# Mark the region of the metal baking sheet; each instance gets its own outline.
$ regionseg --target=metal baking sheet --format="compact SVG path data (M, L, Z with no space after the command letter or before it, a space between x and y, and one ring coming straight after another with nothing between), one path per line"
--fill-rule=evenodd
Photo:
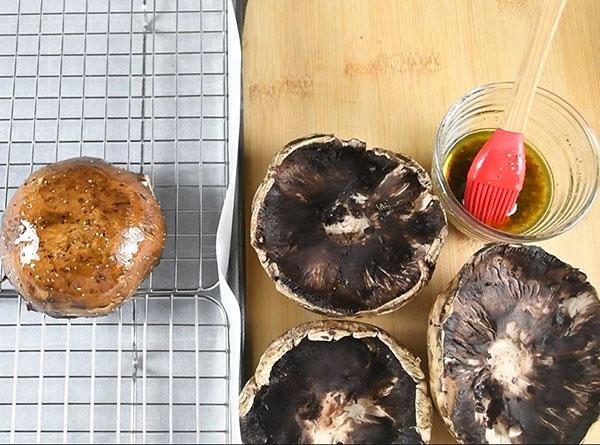
M228 144L228 14L234 14L226 0L3 0L0 4L0 162L0 211L30 172L56 161L77 156L98 156L118 166L149 175L167 221L168 237L161 262L142 286L138 294L112 315L96 319L56 320L27 310L6 281L0 289L0 442L172 442L227 442L231 440L230 400L238 396L232 393L229 329L229 317L220 298L216 253L217 226L229 180L229 150L237 150ZM234 242L233 271L239 256Z

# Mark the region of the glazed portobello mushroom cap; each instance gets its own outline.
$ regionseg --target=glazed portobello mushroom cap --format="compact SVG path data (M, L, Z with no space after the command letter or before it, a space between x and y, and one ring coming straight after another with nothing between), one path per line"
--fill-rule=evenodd
M387 313L404 305L428 283L447 232L446 218L438 199L431 193L431 182L425 170L414 160L406 156L379 149L368 149L364 143L355 139L345 141L330 135L314 135L291 142L275 156L254 198L251 221L251 242L264 268L280 292L309 309L319 313L340 316L361 316Z
M75 158L50 165L34 172L16 192L9 203L3 217L0 251L4 273L30 309L45 313L54 317L91 317L107 314L119 306L133 294L160 259L165 241L165 225L161 210L145 177L114 167L99 159L91 158Z
M243 443L429 443L432 408L427 392L427 385L418 359L400 345L388 334L379 328L364 323L325 320L305 324L291 330L273 342L263 354L254 375L243 388L240 398L241 428Z
M460 443L580 443L600 415L600 304L596 290L588 283L586 275L538 247L518 245L492 244L477 252L461 270L444 293L439 296L431 312L428 334L430 382L434 401L451 432Z

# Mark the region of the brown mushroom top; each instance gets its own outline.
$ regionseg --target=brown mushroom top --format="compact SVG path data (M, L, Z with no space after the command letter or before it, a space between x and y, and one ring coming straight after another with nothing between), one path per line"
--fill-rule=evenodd
M428 282L446 234L446 219L439 202L432 194L429 177L420 165L406 156L378 149L367 149L365 144L357 140L343 141L333 136L315 135L289 143L274 159L261 186L255 195L251 225L251 241L263 265L281 292L316 312L341 316L385 313L402 306Z
M165 225L159 205L143 177L112 166L99 159L87 158L76 158L51 165L34 172L16 192L10 201L3 217L0 249L4 271L13 286L23 297L30 308L57 317L92 316L108 313L133 294L161 256L165 238Z
M465 265L447 291L439 297L432 311L430 333L430 371L434 396L443 416L457 438L463 443L579 443L600 414L600 304L596 291L587 281L586 275L537 247L498 244L486 246Z
M242 436L244 443L425 443L429 441L431 423L431 404L427 395L427 387L418 361L385 332L373 326L362 323L326 320L306 324L293 329L275 341L262 356L255 374L242 391L240 406Z

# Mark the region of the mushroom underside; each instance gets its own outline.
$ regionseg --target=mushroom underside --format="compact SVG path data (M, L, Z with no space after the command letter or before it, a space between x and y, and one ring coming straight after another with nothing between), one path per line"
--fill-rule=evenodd
M331 137L310 142L292 151L272 167L268 176L270 186L258 203L257 222L252 241L271 276L285 289L310 305L325 312L343 315L376 309L426 283L434 267L438 252L434 251L445 234L446 222L439 202L431 195L429 181L423 169L410 159L388 152L369 150L359 141L344 141Z
M539 248L513 245L493 245L482 249L461 271L453 286L440 297L445 299L442 320L432 320L432 329L442 329L437 337L442 343L440 362L441 375L433 375L432 380L440 379L444 397L437 393L438 401L444 400L443 412L459 440L465 443L579 443L600 414L600 305L596 291L587 281L587 276Z
M417 428L415 407L416 399L416 384L387 346L377 338L355 338L350 336L332 341L314 341L305 337L294 347L283 355L272 367L268 383L260 388L255 395L252 406L241 421L243 439L245 443L423 443Z

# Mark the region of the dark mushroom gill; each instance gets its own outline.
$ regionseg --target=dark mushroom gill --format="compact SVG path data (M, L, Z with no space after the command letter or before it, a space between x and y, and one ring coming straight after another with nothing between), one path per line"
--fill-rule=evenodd
M345 337L336 341L313 341L305 338L275 363L271 371L268 385L262 387L256 395L251 409L241 420L243 443L423 443L416 429L417 422L415 410L416 384L387 346L377 338L362 338Z
M457 287L448 291L453 295L452 313L443 325L443 377L448 395L448 414L459 439L466 443L506 442L519 443L579 443L600 414L600 305L596 291L587 281L587 276L537 247L497 245L485 248L460 273Z
M357 141L346 142L333 138L325 142L309 143L291 152L272 171L273 183L260 205L253 241L256 248L265 252L267 262L277 265L278 275L274 277L291 292L315 307L343 315L376 309L428 281L438 253L431 254L431 246L441 238L446 226L445 217L438 201L433 198L428 187L421 182L426 174L416 163L402 156L366 150L365 145Z

